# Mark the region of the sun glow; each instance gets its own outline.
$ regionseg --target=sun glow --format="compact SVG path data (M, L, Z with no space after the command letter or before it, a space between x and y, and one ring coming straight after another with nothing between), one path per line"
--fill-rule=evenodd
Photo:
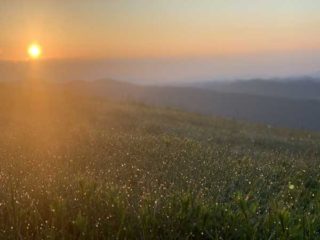
M28 53L30 58L34 59L38 59L41 55L42 53L42 49L40 45L36 44L31 44L28 48Z

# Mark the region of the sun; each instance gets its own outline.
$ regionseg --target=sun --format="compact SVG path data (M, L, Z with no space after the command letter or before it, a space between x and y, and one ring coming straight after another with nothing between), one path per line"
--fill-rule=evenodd
M35 59L39 59L37 58L41 57L42 51L42 49L40 45L33 43L35 44L31 44L28 48L28 54L30 58Z

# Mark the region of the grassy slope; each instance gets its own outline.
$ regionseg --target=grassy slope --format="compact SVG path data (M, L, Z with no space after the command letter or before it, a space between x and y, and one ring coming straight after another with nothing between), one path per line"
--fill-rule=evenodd
M150 108L142 105L113 103L57 91L52 87L26 89L18 87L14 90L1 88L0 153L0 238L61 239L156 239L188 239L193 238L216 239L241 239L318 238L320 234L319 158L320 154L319 135L306 132L284 130L189 114L168 109Z

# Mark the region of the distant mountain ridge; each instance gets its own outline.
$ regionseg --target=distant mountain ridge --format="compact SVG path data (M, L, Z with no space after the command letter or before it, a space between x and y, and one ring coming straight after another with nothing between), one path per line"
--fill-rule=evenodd
M19 86L32 90L33 87L38 86L47 89L51 89L55 88L65 90L71 89L73 93L89 95L95 98L109 99L113 101L132 102L142 103L153 106L167 107L190 112L242 120L250 122L268 124L272 126L290 128L295 128L320 131L320 110L319 87L320 83L313 79L306 79L300 82L296 81L276 83L272 82L268 83L260 80L254 80L246 82L216 84L215 88L208 86L206 87L197 85L180 87L161 86L147 86L105 79L106 80L88 81L67 81L58 82L35 80L19 82L2 82L0 85L1 89L9 94L19 92ZM281 86L277 92L270 91L276 86ZM251 86L258 86L256 89Z
M301 77L299 78L275 79L261 79L241 80L230 82L204 82L191 84L190 86L199 88L204 89L209 89L221 92L230 93L240 93L258 95L276 97L292 98L303 99L320 99L320 78L310 77Z
M215 90L190 87L162 87L135 85L111 80L100 80L91 82L76 82L70 85L77 88L77 91L84 92L93 96L107 98L118 101L133 101L155 106L170 107L196 113L230 118L252 122L268 124L279 127L296 128L320 131L320 101L316 99L306 99L294 97L290 98L282 96L273 96L257 95L245 93L240 93L220 92Z

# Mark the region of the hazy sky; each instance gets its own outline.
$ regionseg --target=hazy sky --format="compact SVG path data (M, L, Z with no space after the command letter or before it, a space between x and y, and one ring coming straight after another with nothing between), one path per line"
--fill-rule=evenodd
M87 65L92 77L110 77L165 81L190 79L238 78L260 76L281 76L320 72L320 1L316 0L64 0L0 0L0 60L10 60L19 61L28 59L26 49L31 42L38 42L43 48L43 59L76 59L72 68L63 68L65 72L78 69L76 60L91 61L90 59L108 59L108 65L98 64L93 67L94 60ZM13 72L9 69L1 72Z
M0 0L0 46L2 59L23 59L27 56L25 50L30 42L37 41L43 46L45 58L103 58L128 57L199 56L243 54L249 54L259 52L295 51L310 50L320 48L320 1L312 0L166 0L72 0L66 1L32 0Z

